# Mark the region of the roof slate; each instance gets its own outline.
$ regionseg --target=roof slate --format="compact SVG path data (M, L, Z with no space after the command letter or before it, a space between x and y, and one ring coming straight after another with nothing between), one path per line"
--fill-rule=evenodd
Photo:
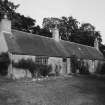
M12 30L12 35L8 33L4 33L4 34L8 47L10 53L16 54L33 55L38 56L61 57L73 57L71 56L75 55L79 58L86 59L96 59L103 60L104 58L101 52L97 50L93 47L83 45L72 42L62 40L58 41L56 41L52 38L50 38L42 36L29 33L19 31L15 30Z

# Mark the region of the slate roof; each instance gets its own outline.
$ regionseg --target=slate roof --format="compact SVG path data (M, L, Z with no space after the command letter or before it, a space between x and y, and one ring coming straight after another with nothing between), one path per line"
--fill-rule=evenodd
M73 57L71 56L75 55L79 58L86 59L96 59L103 60L104 58L101 52L97 50L93 47L91 47L79 44L72 42L61 40L58 42L56 41L52 38L50 38L38 35L35 35L28 33L15 30L12 30L12 35L8 33L4 33L4 34L8 47L10 53L16 54L33 55L38 56L59 57Z

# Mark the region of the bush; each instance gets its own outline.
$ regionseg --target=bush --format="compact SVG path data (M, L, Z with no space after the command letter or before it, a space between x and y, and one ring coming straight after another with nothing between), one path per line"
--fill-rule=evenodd
M13 62L13 66L17 68L26 69L24 70L28 69L31 73L33 78L34 77L43 76L47 76L51 71L51 66L49 65L37 64L30 59L24 60L26 59L22 59L17 63Z
M43 64L37 66L39 66L39 74L42 76L48 76L48 75L51 71L51 66L49 65L41 65Z
M100 74L105 74L105 63L103 63L102 66L101 70L97 72Z
M61 66L56 64L55 67L55 75L58 76L60 75L60 70Z
M28 69L29 67L29 65L30 61L28 60L21 59L18 63L14 62L13 61L13 66L17 68Z
M79 66L79 73L82 74L89 74L89 70L88 63L86 64L84 64L84 61L80 61Z
M4 76L8 74L8 67L10 63L10 59L8 53L2 53L0 56L0 75Z
M77 67L77 57L74 55L72 55L71 60L71 69L72 73L76 73Z

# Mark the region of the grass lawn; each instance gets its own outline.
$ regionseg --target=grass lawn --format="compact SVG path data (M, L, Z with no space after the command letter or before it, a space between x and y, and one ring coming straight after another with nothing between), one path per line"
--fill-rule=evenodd
M54 79L40 81L32 82L21 80L23 81L16 81L10 80L0 77L0 105L105 105L105 82L101 80L99 80L95 78L91 78L87 76L74 76L70 77L61 77Z

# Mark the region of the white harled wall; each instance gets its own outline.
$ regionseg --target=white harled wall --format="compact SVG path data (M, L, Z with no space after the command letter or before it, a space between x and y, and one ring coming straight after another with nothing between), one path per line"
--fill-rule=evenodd
M7 52L8 52L8 49L7 44L5 40L5 38L2 32L0 32L0 53Z
M12 75L12 78L17 79L26 77L31 78L32 76L30 72L28 71L30 70L26 70L13 67L13 66L11 63L8 69L8 76L11 77ZM11 61L18 63L21 59L26 59L24 60L31 59L32 59L33 62L35 62L35 56L25 55L24 55L10 54Z
M66 75L70 73L70 58L68 58L66 62L63 62L63 58L51 57L49 57L48 60L48 65L51 65L52 69L52 72L51 73L55 74L57 71L59 74L60 75ZM27 77L31 78L31 73L27 70L20 69L14 68L11 64L9 67L9 71L8 75L11 76L11 74L14 78L18 79L19 78ZM10 56L12 60L12 61L17 62L18 62L22 59L32 59L35 63L35 56L25 55L12 55ZM26 71L28 72L25 72Z

